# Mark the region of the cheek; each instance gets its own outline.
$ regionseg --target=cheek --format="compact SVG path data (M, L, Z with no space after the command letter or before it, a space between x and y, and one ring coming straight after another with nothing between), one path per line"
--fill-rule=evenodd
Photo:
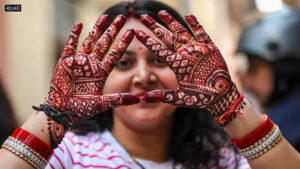
M166 68L161 68L156 70L156 75L157 75L160 82L161 83L167 88L170 89L177 89L179 87L175 74L169 67L164 67Z
M129 91L131 83L131 76L130 72L122 72L122 73L116 70L113 70L108 77L105 84L103 91L104 94L109 94L116 93L125 92Z

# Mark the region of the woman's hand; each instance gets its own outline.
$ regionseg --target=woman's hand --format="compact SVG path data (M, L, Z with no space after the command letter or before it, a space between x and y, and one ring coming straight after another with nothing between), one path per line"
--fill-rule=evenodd
M164 44L157 41L147 35L142 30L138 30L136 33L137 38L151 51L171 68L174 72L177 78L179 88L175 90L157 90L149 92L143 98L148 102L156 102L160 101L180 106L195 108L202 108L207 109L217 118L223 115L240 96L240 95L235 85L231 80L226 64L220 52L193 15L186 15L185 19L192 29L194 35L190 34L188 30L171 16L169 13L163 10L158 13L159 18L168 26L171 31L168 30L153 20L149 15L141 15L141 22L153 32Z
M134 29L128 30L124 33L123 37L111 51L109 54L106 54L119 31L125 23L126 19L125 17L120 15L115 18L113 22L103 34L102 33L108 21L108 15L102 15L95 24L92 30L84 41L78 53L76 51L78 40L82 27L81 23L76 24L73 28L60 59L58 60L51 83L49 93L45 100L45 104L61 112L68 111L72 111L73 115L67 118L70 125L81 119L85 119L91 117L100 112L117 106L134 104L139 102L139 97L133 95L128 93L121 93L105 95L102 93L105 82L110 72L123 54L134 37Z

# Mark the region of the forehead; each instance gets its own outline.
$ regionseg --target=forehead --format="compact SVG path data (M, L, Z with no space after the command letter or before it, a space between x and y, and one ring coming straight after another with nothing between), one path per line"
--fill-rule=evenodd
M136 29L134 30L139 29L143 29L145 32L146 28L148 30L139 20L139 19L131 17L129 17L126 21L125 25L123 26L120 32L120 33L123 32L124 32L128 29Z
M160 40L146 27L140 22L137 18L129 17L126 22L124 26L121 29L114 42L115 43L116 43L121 39L123 35L126 31L128 29L134 29L135 31L139 29L142 30L146 33L151 37L155 39L160 42ZM129 44L129 48L132 48L133 44L137 44L142 45L137 39L135 36L134 38L130 45Z

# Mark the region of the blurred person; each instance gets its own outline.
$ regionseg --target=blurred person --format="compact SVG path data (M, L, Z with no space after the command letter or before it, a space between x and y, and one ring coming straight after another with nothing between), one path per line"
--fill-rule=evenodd
M279 128L266 116L262 116L238 90L231 80L226 64L220 52L193 15L186 15L185 20L173 9L162 3L151 1L120 2L104 12L82 44L78 52L76 51L78 40L82 27L81 23L74 24L61 57L56 65L48 94L43 105L34 108L36 112L6 140L0 151L0 162L4 168L81 168L98 168L169 169L236 168L240 169L249 168L295 168L300 165L300 156L281 135ZM228 135L241 153L236 152L228 140ZM27 137L33 139L28 142Z
M248 62L248 69L245 74L242 75L241 80L244 90L251 92L256 98L265 111L269 116L280 128L282 130L285 137L299 152L300 150L300 122L299 124L300 116L300 97L300 50L299 46L300 42L300 10L286 5L284 8L276 12L267 15L245 29L242 34L239 42L237 51L246 55Z
M9 100L2 86L1 80L0 82L0 134L0 144L2 144L7 138L17 127L17 123Z

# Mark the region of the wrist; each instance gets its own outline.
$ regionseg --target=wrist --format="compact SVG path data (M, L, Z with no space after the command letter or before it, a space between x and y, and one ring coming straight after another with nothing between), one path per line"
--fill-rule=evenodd
M249 100L245 97L244 98L245 105L239 110L242 114L237 114L236 118L231 121L226 127L224 127L225 130L232 139L239 139L247 135L256 129L259 125L263 123L264 119L259 112L257 112Z
M230 88L226 93L221 95L214 104L211 105L208 110L212 113L215 118L216 121L223 127L224 127L230 123L236 116L236 115L240 113L239 109L240 110L243 107L244 103L243 94L239 92L234 83L233 82Z
M282 139L282 136L278 126L273 123L268 117L267 115L263 115L261 116L265 119L264 120L260 125L248 134L245 136L239 139L231 139L231 142L236 146L238 150L241 154L242 155L249 160L257 158L261 156L277 145Z

